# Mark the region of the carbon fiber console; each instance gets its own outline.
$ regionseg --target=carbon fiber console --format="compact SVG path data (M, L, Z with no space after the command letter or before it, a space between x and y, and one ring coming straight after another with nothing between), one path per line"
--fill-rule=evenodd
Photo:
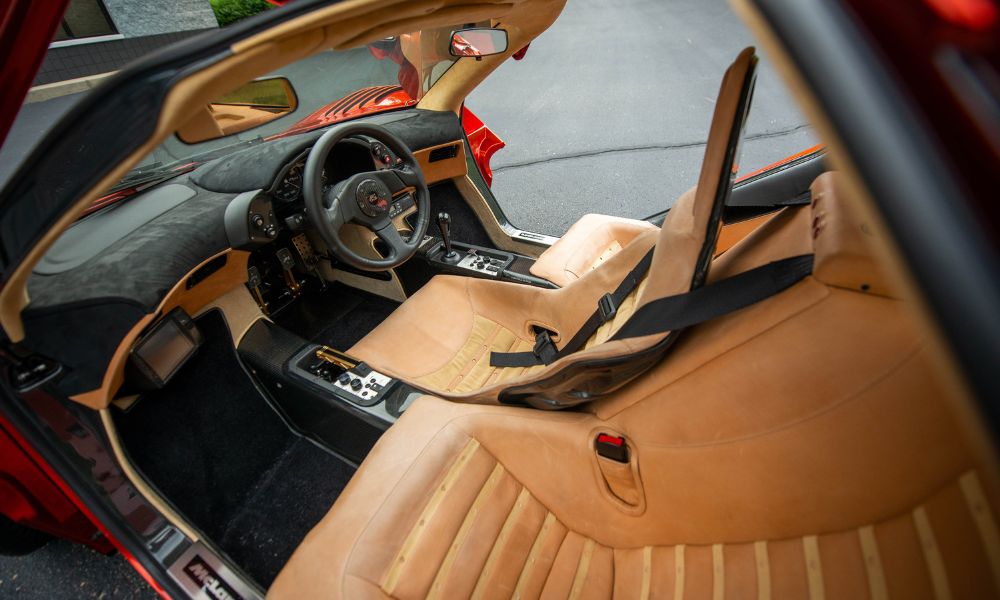
M240 342L239 353L253 375L274 399L282 412L296 429L347 458L359 463L382 434L422 392L369 368L363 363L328 347L312 343L269 321L262 319L253 325Z

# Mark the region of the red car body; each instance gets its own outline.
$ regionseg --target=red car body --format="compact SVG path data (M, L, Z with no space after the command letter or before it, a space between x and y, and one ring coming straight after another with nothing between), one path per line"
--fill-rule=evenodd
M365 115L408 107L416 104L417 100L413 99L399 85L384 85L361 89L320 108L291 126L287 130L266 139L276 139L294 135Z

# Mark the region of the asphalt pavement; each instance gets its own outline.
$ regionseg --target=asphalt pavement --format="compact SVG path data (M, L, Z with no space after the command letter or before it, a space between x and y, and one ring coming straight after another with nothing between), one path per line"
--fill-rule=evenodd
M522 228L558 236L582 214L594 212L640 218L663 210L696 182L712 110L724 70L742 48L753 44L750 35L723 0L631 0L627 2L571 0L559 20L532 45L523 61L508 61L470 96L466 104L508 144L493 157L494 191L510 220ZM150 597L153 593L120 557L105 557L66 542L55 542L28 557L0 557L0 597ZM745 173L816 144L816 138L763 55L740 169ZM0 183L4 180L53 122L80 98L71 96L25 106L0 154ZM337 99L338 90L296 83L323 80L315 75L326 66L322 56L284 70L301 94L323 93ZM345 89L352 84L347 74L337 78ZM169 147L152 160L169 159Z
M120 555L104 556L84 546L58 539L29 555L20 557L0 556L0 598L8 598L49 600L59 598L100 599L137 598L153 600L159 596Z
M601 0L571 0L553 26L532 43L523 61L507 61L469 96L466 105L508 144L493 157L494 192L510 220L521 228L559 236L582 215L591 212L641 218L662 211L697 181L707 133L723 73L742 48L754 45L752 37L724 0L632 0L626 3ZM818 143L770 63L762 56L740 169L747 173Z

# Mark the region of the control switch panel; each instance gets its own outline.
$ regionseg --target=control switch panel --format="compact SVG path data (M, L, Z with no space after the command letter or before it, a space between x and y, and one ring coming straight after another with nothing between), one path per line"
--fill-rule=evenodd
M503 260L496 258L468 252L456 266L492 277L497 277L500 271L507 266L508 261Z
M343 399L364 407L372 406L382 401L397 381L372 369L362 362L357 362L349 356L325 347L319 347L303 356L295 365L300 374Z

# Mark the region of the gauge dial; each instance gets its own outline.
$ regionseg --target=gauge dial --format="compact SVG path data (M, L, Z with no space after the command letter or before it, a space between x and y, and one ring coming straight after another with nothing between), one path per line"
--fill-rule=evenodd
M290 202L299 198L301 194L303 181L303 165L300 163L291 167L286 173L284 178L275 193L275 198L281 202Z

